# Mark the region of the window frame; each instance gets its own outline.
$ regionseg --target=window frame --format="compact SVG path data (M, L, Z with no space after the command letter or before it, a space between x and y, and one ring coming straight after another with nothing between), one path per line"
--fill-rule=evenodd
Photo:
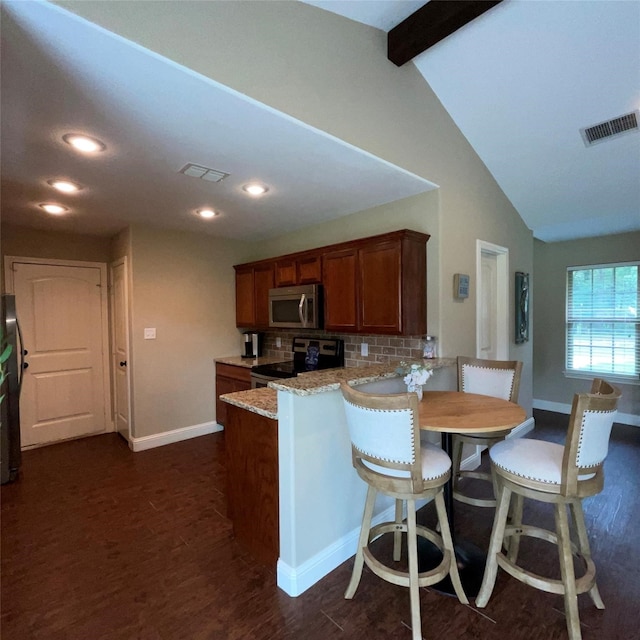
M635 325L635 373L629 374L613 372L594 368L586 369L575 369L569 367L570 345L570 324L575 321L576 316L570 317L570 304L573 300L573 290L570 296L570 272L603 269L614 269L620 267L636 267L636 274L638 291L636 301L640 303L640 261L634 261L568 266L566 267L565 288L565 367L563 373L568 378L591 379L598 376L605 377L610 380L633 384L640 385L640 317L638 317L639 305L636 303L636 321L620 321L621 323ZM603 322L603 320L591 315L590 318L584 318L584 322ZM617 323L613 318L604 321ZM613 331L611 335L613 340Z

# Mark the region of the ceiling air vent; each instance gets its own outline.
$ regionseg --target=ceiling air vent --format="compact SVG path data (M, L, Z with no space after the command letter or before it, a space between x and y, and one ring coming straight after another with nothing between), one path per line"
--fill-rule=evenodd
M220 171L195 164L189 163L182 168L179 172L189 176L201 179L210 182L219 182L231 174Z
M585 146L590 146L604 141L613 137L617 137L621 135L640 131L639 124L638 112L634 111L619 117L580 130Z

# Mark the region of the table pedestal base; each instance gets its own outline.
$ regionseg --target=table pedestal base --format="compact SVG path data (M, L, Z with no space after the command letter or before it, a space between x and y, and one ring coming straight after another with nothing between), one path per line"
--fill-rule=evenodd
M455 544L456 559L463 588L468 598L475 598L479 592L483 577L487 555L479 548L467 541L462 540ZM436 567L442 560L442 553L436 546L426 539L418 538L418 568L420 572L427 571ZM430 586L435 590L443 594L455 596L455 592L448 576L443 581Z

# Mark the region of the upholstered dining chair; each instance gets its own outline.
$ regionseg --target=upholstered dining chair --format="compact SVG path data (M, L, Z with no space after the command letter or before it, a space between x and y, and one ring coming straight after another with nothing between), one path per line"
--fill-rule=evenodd
M506 361L479 359L459 356L457 360L458 372L458 390L466 392L497 397L517 403L522 367L522 363L518 361ZM454 499L472 505L486 507L496 507L496 498L478 498L465 494L460 482L461 478L470 478L492 482L491 474L479 471L461 470L463 447L465 443L474 445L485 446L490 449L493 445L505 439L511 430L490 433L458 434L453 435L452 466Z
M544 591L563 595L569 636L570 640L581 640L577 595L588 592L597 609L604 607L595 579L596 572L590 551L581 499L601 492L604 483L603 464L608 452L608 443L621 391L600 379L594 379L590 392L574 396L565 445L533 439L511 439L497 444L490 450L491 464L499 494L482 586L476 600L476 605L481 608L487 605L495 583L498 567L524 583ZM530 536L556 544L558 548L561 580L549 579L525 569L517 564L521 536ZM555 532L522 523L523 498L555 504ZM576 580L573 555L583 562L584 574ZM577 535L577 543L571 540L567 504L572 515ZM511 525L506 525L512 495L515 499ZM506 553L501 547L510 540Z
M378 395L360 392L343 382L341 386L347 423L351 442L353 465L361 479L369 485L352 576L344 596L352 599L360 582L364 563L378 576L391 583L409 588L410 595L413 640L422 640L419 588L433 584L449 576L458 599L464 603L468 603L461 584L443 497L443 488L450 476L451 461L447 454L438 447L428 444L421 445L417 393ZM393 533L393 562L400 562L402 533L406 534L408 571L400 570L377 559L369 547L370 542L387 533ZM417 535L426 538L439 548L443 559L433 570L418 572ZM441 535L416 523L416 500L434 499ZM377 492L395 498L395 521L370 526ZM406 524L403 520L403 507L406 502Z

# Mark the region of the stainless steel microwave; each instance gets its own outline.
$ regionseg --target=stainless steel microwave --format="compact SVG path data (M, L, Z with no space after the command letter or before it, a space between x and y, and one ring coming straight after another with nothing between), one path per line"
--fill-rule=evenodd
M269 327L316 329L322 327L322 314L321 285L314 284L290 287L275 288L269 290Z

